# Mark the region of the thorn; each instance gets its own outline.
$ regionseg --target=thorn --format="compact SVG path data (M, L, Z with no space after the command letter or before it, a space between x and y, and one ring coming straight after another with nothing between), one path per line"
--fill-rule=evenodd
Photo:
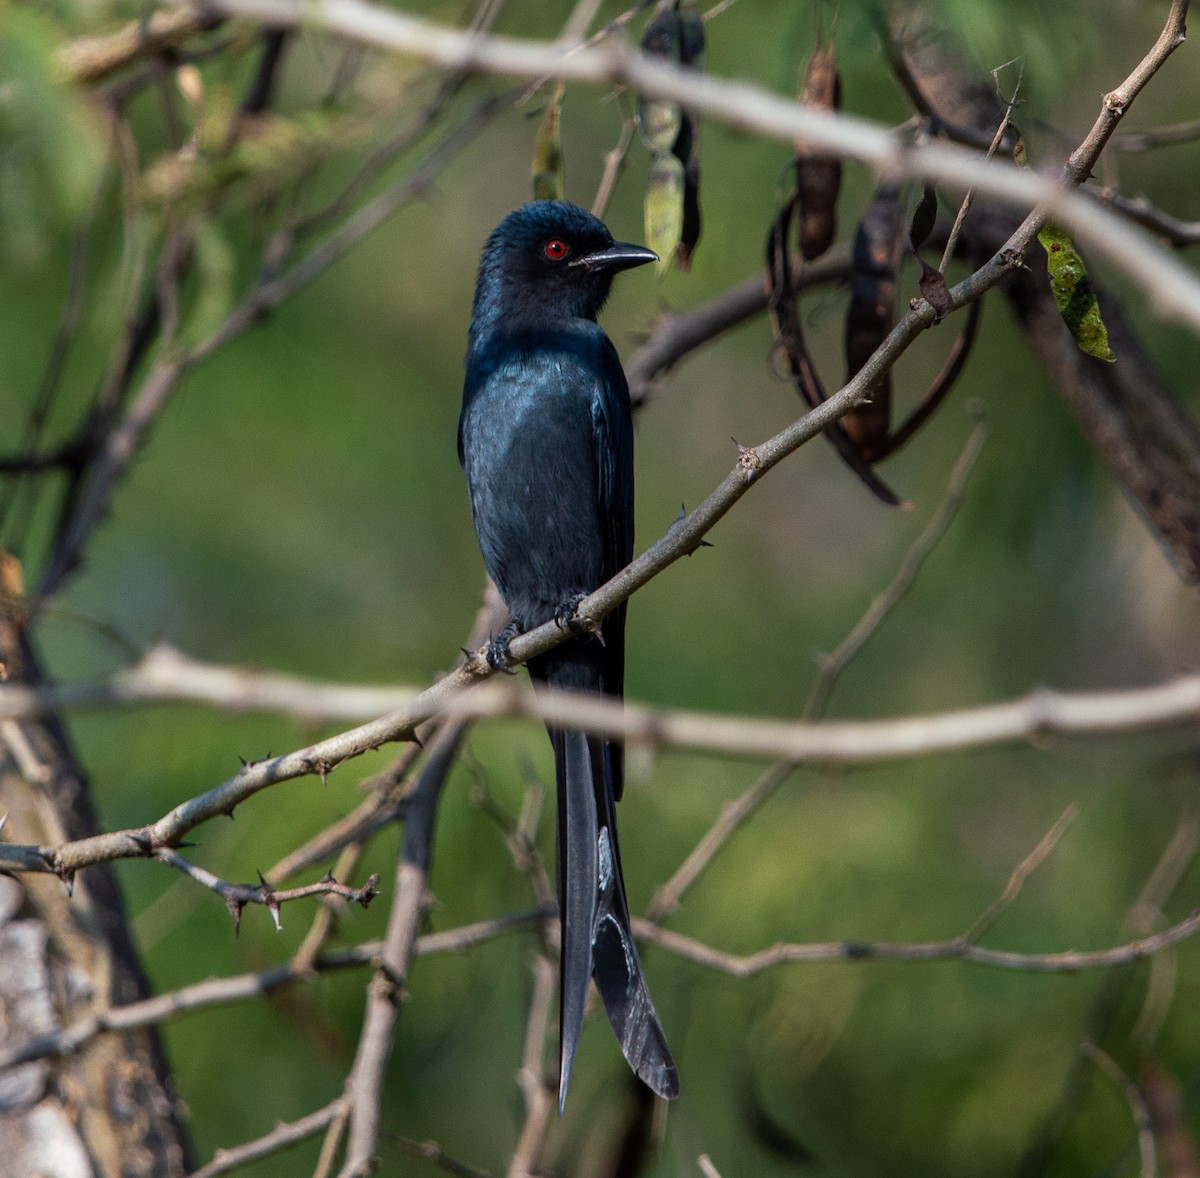
M282 926L280 916L280 906L277 901L271 900L266 905L271 914L277 932L282 932Z
M234 923L235 937L240 935L240 925L244 903L230 896L226 896L226 904Z
M133 832L128 837L144 856L151 856L154 852L152 841L144 832Z
M65 888L68 898L73 897L75 873L75 870L62 870L57 873Z
M328 869L325 875L317 882L324 884L336 884L336 880L333 875L331 869Z

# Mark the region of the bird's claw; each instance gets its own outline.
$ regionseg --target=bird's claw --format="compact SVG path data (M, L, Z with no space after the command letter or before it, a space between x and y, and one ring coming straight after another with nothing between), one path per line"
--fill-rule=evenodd
M509 674L516 674L511 668L511 660L510 645L512 640L519 635L520 629L515 623L511 622L497 634L490 639L485 648L485 657L488 665L497 671Z
M559 604L554 613L554 622L559 628L577 635L596 632L595 623L590 619L579 617L577 612L580 604L589 595L584 592L578 592Z

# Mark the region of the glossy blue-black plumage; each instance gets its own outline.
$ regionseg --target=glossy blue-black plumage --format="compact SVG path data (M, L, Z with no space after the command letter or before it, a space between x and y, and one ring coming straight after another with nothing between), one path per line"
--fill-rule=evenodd
M490 236L482 254L469 336L459 450L468 481L472 513L486 565L520 631L548 621L625 567L633 553L633 438L628 389L617 353L596 320L617 271L654 259L651 251L615 243L602 222L572 204L545 201L528 204L505 219ZM676 1070L645 984L630 929L616 837L615 805L623 786L623 749L617 743L551 727L558 789L558 858L562 953L560 1001L560 1112L565 1098L582 1023L589 977L594 977L622 1049L634 1070L655 1091L670 1098L679 1092ZM530 663L532 677L554 685L620 697L623 691L625 607L606 616L598 637L574 638Z

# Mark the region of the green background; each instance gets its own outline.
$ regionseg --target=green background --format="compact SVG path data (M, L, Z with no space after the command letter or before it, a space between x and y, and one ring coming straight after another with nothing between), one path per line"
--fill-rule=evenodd
M457 661L484 583L455 452L462 355L478 250L491 226L527 196L538 100L502 115L413 203L273 315L188 375L120 491L67 592L48 606L37 631L53 673L67 682L116 670L137 649L163 638L198 657L342 681L423 685ZM749 493L696 555L658 576L630 604L627 694L640 702L791 718L802 710L821 651L832 650L882 587L937 505L980 401L993 428L953 529L835 692L831 716L874 718L984 704L1044 685L1073 690L1150 684L1197 665L1200 607L1092 455L995 294L964 379L938 417L882 473L916 507L904 514L877 505L821 441L805 447ZM648 946L643 958L683 1079L652 1174L691 1174L705 1151L724 1175L1010 1175L1057 1101L1107 976L1022 974L952 962L789 965L736 981ZM965 932L1068 804L1080 817L985 943L1033 952L1109 946L1180 822L1196 818L1196 741L1189 731L1118 740L1060 740L844 772L803 770L736 836L667 924L733 953L787 941L938 939ZM383 1126L500 1174L523 1120L517 1082L536 942L528 930L414 965L387 1081ZM337 1094L354 1052L367 974L363 971L314 980L272 998L172 1020L165 1033L202 1158L313 1110ZM0 442L13 453L41 377L64 295L70 247L104 142L85 104L49 90L9 116L0 168ZM943 2L925 8L963 66L979 76L1019 55L1026 63L1018 118L1037 162L1058 162L1155 37L1166 6ZM638 548L644 548L725 477L741 444L763 441L799 415L796 394L771 371L769 325L762 317L681 363L638 417ZM146 707L71 718L105 829L144 823L237 772L238 759L282 753L337 729L186 707ZM625 356L666 308L685 309L757 271L787 148L707 120L703 129L703 235L690 272L622 277L603 322ZM495 822L470 801L478 783L515 814L530 776L552 777L547 739L533 722L480 725L449 782L438 823L430 929L446 929L530 904ZM153 983L159 990L285 960L309 927L305 904L287 906L279 934L262 908L248 909L236 939L221 900L155 864L119 866ZM634 759L619 818L631 907L639 912L717 816L766 766L667 751ZM358 782L387 761L386 749L318 779L281 784L196 832L190 858L229 879L246 880L359 802ZM1183 1084L1187 1125L1200 1132L1200 951L1194 941L1127 974L1105 1048L1135 1075L1141 1053L1129 1035L1149 991L1158 1002L1151 1054ZM809 6L742 0L709 23L708 70L789 93L816 36ZM586 1029L565 1118L552 1130L550 1168L565 1175L595 1172L633 1094L616 1042L598 1017ZM86 404L119 325L120 202L110 185L93 248L87 301L49 433L63 437ZM1093 1067L1044 1173L1136 1174L1133 1122L1123 1096ZM859 5L843 4L836 31L847 111L898 125L908 114ZM605 89L569 88L563 114L567 196L588 205L623 110ZM1100 176L1185 218L1200 218L1200 146L1107 157ZM251 276L264 205L238 196L208 219L205 287L220 310L224 267L235 290ZM1097 278L1117 289L1174 390L1195 410L1197 339L1150 318L1143 298L1099 265ZM51 15L0 18L12 71L67 33L109 27L128 12L61 8ZM1169 62L1128 118L1138 128L1195 117L1200 81L1191 44ZM844 290L822 290L801 304L826 384L839 385ZM309 33L290 52L279 109L312 110L334 59ZM385 893L370 910L346 913L340 942L383 935L399 829L380 834L355 881L378 869ZM943 360L955 321L924 335L897 368L898 400L910 405ZM607 218L618 239L639 240L645 155L636 142ZM569 4L509 5L501 32L556 36ZM875 181L864 168L846 168L839 237L846 241ZM154 92L131 110L145 163L163 146ZM204 66L211 96L239 93L251 58ZM330 195L366 149L353 143L326 162L312 188ZM417 73L413 64L368 56L363 85L397 86ZM311 1172L313 1143L242 1171L263 1176ZM22 556L34 581L52 499L44 493ZM384 1139L380 1173L434 1173ZM1198 904L1194 867L1163 913L1176 921ZM422 11L458 23L459 6L427 4ZM447 119L495 84L478 79ZM917 292L913 265L901 277L901 302Z

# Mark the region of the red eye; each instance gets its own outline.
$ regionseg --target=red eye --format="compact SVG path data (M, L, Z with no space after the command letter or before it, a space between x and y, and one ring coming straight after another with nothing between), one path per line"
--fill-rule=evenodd
M562 260L569 253L569 248L563 240L555 238L548 241L543 247L545 256L551 260L555 261Z

